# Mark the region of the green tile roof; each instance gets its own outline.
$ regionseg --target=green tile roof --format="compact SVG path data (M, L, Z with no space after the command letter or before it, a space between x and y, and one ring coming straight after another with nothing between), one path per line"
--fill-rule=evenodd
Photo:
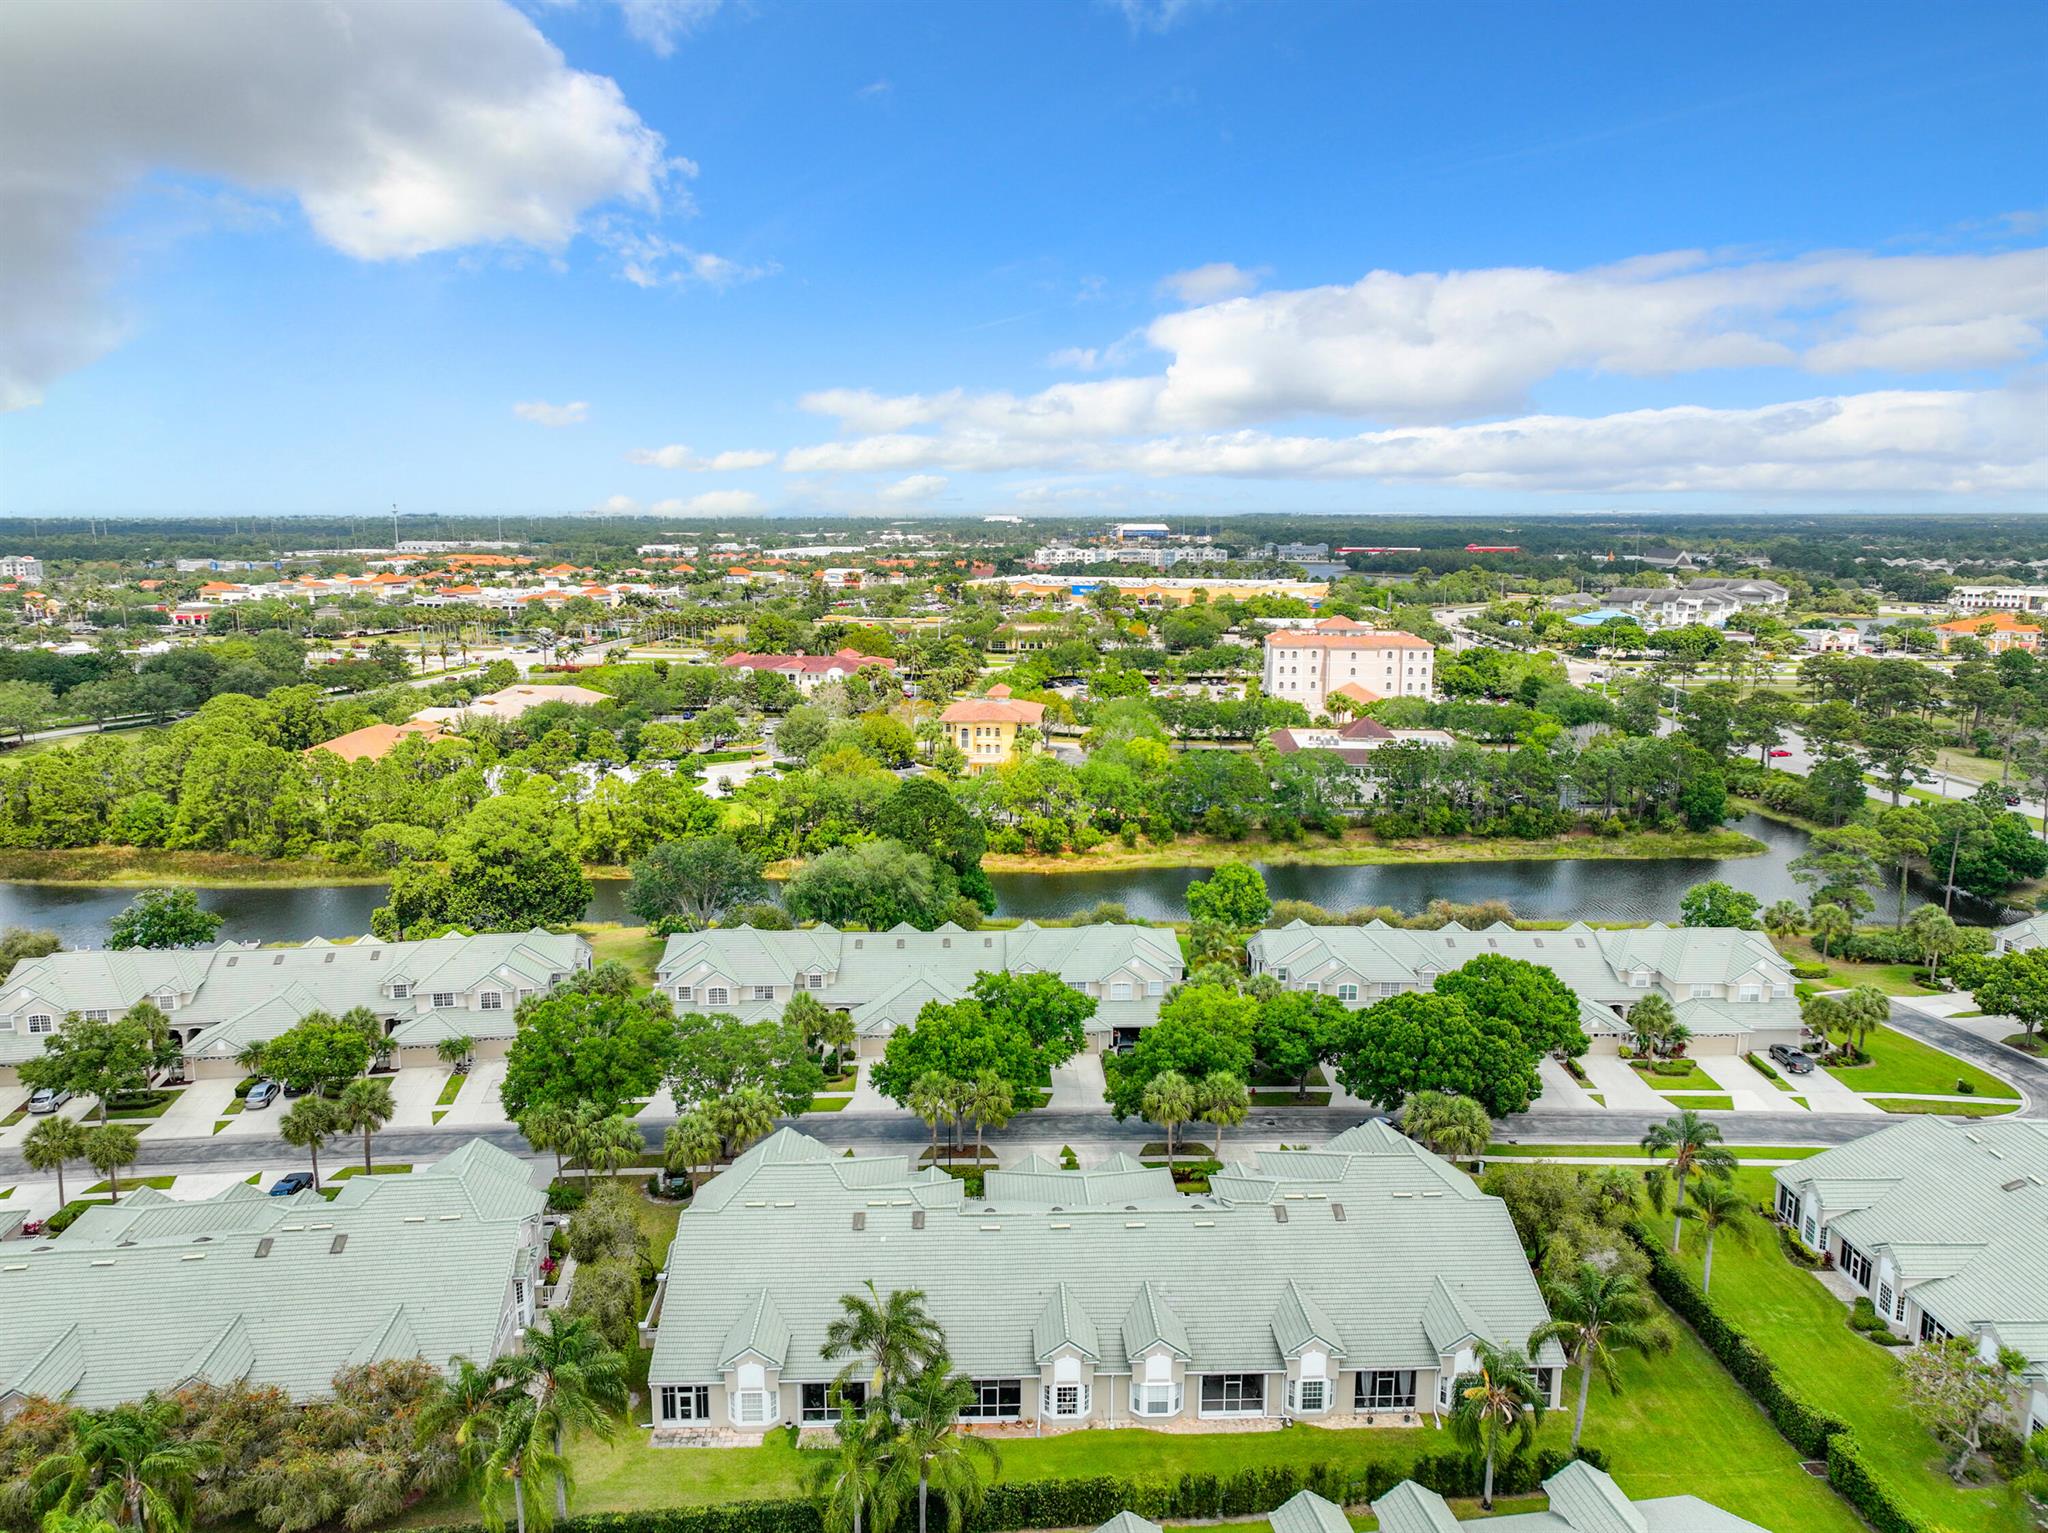
M1272 1533L1351 1533L1351 1524L1341 1507L1312 1491L1303 1490L1274 1510L1269 1519Z

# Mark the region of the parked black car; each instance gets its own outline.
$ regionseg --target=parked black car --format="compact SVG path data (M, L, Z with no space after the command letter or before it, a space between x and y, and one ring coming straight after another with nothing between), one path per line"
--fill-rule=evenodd
M1801 1050L1786 1044L1774 1044L1768 1050L1769 1057L1789 1074L1802 1074L1811 1073L1814 1067L1814 1060Z

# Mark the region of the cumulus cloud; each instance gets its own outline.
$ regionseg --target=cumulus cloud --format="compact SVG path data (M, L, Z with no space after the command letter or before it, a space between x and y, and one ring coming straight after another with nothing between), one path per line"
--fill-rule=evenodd
M629 34L662 58L672 55L680 39L704 23L720 8L721 0L617 0Z
M522 420L548 428L560 428L584 423L588 419L589 405L584 401L575 401L558 405L540 401L514 403L513 413Z
M309 0L289 4L169 6L150 0L105 0L86 6L30 1L0 7L0 98L7 102L7 129L0 136L0 224L7 228L8 256L0 282L0 407L33 404L49 382L114 345L122 327L107 313L104 266L91 235L113 206L145 176L159 172L222 181L249 194L295 200L317 239L359 261L395 260L466 247L511 244L561 251L594 207L615 202L656 210L677 165L610 79L574 69L519 10L501 0L428 4Z
M657 502L650 508L656 515L740 515L759 511L764 504L761 497L750 492L734 490L707 491L689 498L669 498Z
M1160 281L1160 290L1185 304L1203 304L1250 293L1259 285L1260 273L1244 269L1228 262L1215 262L1171 274Z
M628 461L640 465L674 470L707 471L732 471L760 468L773 463L776 455L771 451L729 450L709 455L699 455L686 445L673 444L654 449L634 449L628 453Z
M931 499L947 487L949 480L941 475L918 474L908 476L878 491L878 499L892 503L912 503Z
M643 510L640 502L634 498L623 494L614 494L590 508L592 513L603 515L637 515Z

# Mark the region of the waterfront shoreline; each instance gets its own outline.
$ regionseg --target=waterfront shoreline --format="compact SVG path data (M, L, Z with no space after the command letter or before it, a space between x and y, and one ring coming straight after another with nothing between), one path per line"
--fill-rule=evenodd
M1719 859L1759 856L1768 850L1764 843L1742 832L1725 829L1705 832L1640 832L1608 839L1588 834L1529 840L1466 838L1380 842L1364 831L1336 841L1270 842L1191 839L1134 850L1112 843L1088 852L1051 855L988 853L982 864L991 875L1106 873L1164 868L1213 867L1232 860L1272 866L1376 866L1482 862Z

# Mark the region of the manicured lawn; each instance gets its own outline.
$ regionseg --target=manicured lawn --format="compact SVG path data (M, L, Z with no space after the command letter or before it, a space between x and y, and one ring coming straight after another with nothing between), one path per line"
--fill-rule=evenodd
M1940 1449L1904 1407L1893 1354L1848 1330L1845 1307L1812 1276L1787 1261L1769 1231L1760 1227L1748 1247L1723 1237L1716 1242L1712 1299L1771 1356L1787 1380L1807 1397L1851 1426L1870 1463L1890 1481L1909 1511L1930 1527L1962 1533L2012 1533L2024 1525L2018 1509L2000 1491L1956 1489L1942 1468ZM1769 1172L1747 1169L1736 1173L1738 1187L1757 1200L1771 1198ZM1681 1258L1697 1278L1703 1241L1689 1225ZM1787 1519L1759 1518L1774 1528L1803 1527ZM1713 1434L1701 1434L1695 1445L1703 1450Z
M1531 1143L1527 1144L1491 1144L1486 1151L1487 1158L1527 1158L1558 1159L1619 1157L1644 1158L1637 1144L1592 1144L1558 1145ZM1729 1147L1738 1160L1792 1160L1808 1158L1823 1153L1826 1147L1765 1147L1740 1145Z
M120 1183L120 1189L123 1195L143 1187L167 1191L174 1183L176 1178L170 1174L137 1178L122 1177ZM107 1194L111 1191L110 1183L103 1180L86 1189L86 1195Z
M1731 1111L1733 1107L1732 1098L1726 1094L1703 1094L1672 1095L1667 1098L1675 1108L1699 1111Z
M1654 1090L1716 1090L1719 1084L1697 1065L1687 1061L1687 1069L1676 1071L1659 1071L1631 1065L1637 1075Z
M453 1104L467 1078L466 1073L452 1072L438 1095L436 1106L445 1108Z
M176 1100L179 1093L175 1090L145 1092L136 1100L116 1105L108 1105L105 1115L108 1120L153 1120L161 1117Z
M1254 1090L1249 1093L1252 1106L1263 1108L1314 1107L1328 1107L1333 1095L1327 1091L1312 1091L1298 1095L1291 1090Z
M2017 1103L2010 1098L1999 1101L1934 1101L1911 1098L1869 1097L1871 1104L1888 1113L1949 1116L1979 1118L2007 1115L2017 1110Z
M595 962L616 959L626 964L639 984L651 987L654 981L654 971L665 945L665 939L653 935L648 927L607 924L585 924L573 928L591 942Z
M1830 971L1829 979L1805 981L1822 987L1872 985L1890 995L1915 996L1942 993L1922 985L1913 978L1916 968L1909 964L1884 964L1853 962L1837 957L1824 958L1807 938L1774 938L1774 943L1782 954L1793 962L1805 964L1824 964Z
M1954 1093L1958 1079L1969 1082L1980 1097L2011 1100L2018 1095L2011 1086L1969 1063L1889 1027L1883 1025L1867 1035L1862 1048L1873 1058L1869 1065L1824 1065L1828 1072L1852 1090L1863 1093Z
M28 1115L27 1106L23 1105L4 1117L0 1119L0 1128L12 1127L23 1121Z
M378 1176L408 1174L414 1169L410 1163L394 1163L392 1164L374 1164L368 1174ZM351 1165L332 1172L328 1180L339 1181L361 1176L365 1174L363 1167L359 1165Z
M853 1098L849 1095L844 1096L814 1096L811 1104L807 1111L813 1113L829 1113L843 1111Z
M680 1213L685 1205L678 1203L655 1202L642 1195L635 1200L635 1212L657 1267L664 1266L668 1249L673 1243Z

